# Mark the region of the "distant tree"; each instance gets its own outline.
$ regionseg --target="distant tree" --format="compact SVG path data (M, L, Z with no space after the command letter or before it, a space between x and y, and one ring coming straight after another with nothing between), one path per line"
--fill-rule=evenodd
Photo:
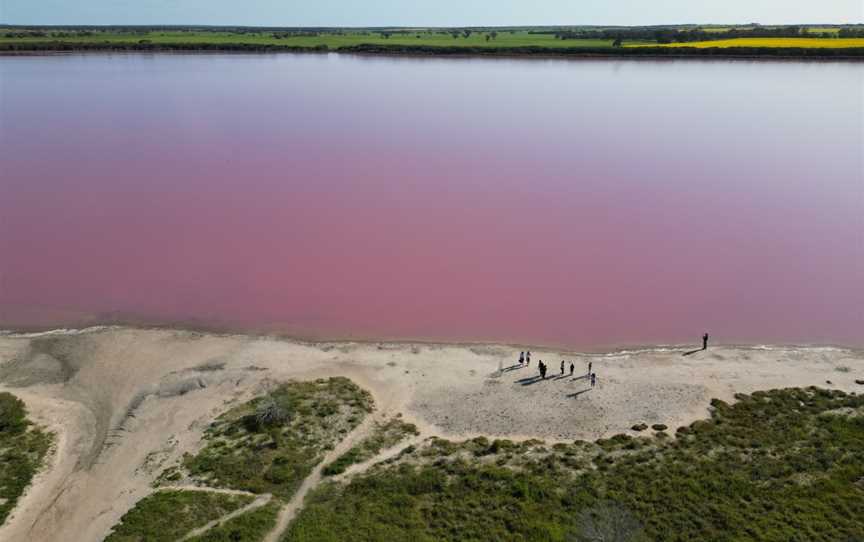
M614 47L622 47L622 40L620 37L615 39L612 45Z
M488 42L489 42L491 38L489 34L486 34L485 37L485 41Z
M466 39L470 37L472 33L472 30L468 29L463 30L463 34Z
M498 35L497 31L492 31L490 35L493 40L496 40Z

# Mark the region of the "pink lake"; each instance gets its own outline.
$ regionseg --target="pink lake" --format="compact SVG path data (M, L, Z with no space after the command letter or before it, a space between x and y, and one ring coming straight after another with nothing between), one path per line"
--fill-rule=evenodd
M706 329L720 342L864 345L864 64L831 62L613 61L373 58L331 55L74 55L0 57L0 328L49 327L119 321L218 327L316 337L502 341L590 348L617 345L696 342Z

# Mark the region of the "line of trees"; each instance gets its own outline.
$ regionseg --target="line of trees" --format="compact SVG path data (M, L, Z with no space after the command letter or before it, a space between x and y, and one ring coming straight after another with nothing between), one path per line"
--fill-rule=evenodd
M826 32L820 33L811 33L807 27L797 26L769 27L752 26L733 28L717 31L710 31L700 28L681 29L648 27L621 28L597 30L561 30L552 32L558 40L591 39L642 41L654 41L660 44L677 43L760 37L770 38L791 37L834 37L839 35ZM848 37L864 36L864 29L852 29L842 28L839 36L844 38L848 34L856 34Z
M841 28L838 33L838 37L843 38L864 38L864 27L857 27L855 28Z
M823 58L849 58L864 59L864 47L830 48L739 47L731 48L685 48L651 47L618 48L608 47L569 47L553 48L541 46L512 47L480 46L388 45L379 43L338 47L337 52L368 54L395 54L445 56L449 55L506 56L520 56L607 57L614 56L639 57L708 57L729 58L786 57ZM225 51L268 52L326 52L330 49L325 45L309 47L274 44L224 43L151 43L147 40L142 40L138 43L91 42L16 42L0 43L0 52L31 51L95 51L99 50L134 51Z

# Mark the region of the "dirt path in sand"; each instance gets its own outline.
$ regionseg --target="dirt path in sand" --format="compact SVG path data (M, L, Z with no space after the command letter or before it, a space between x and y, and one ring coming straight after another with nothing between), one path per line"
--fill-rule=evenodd
M283 533L287 530L288 526L302 506L304 500L309 491L316 487L320 482L322 477L321 472L324 467L343 454L356 444L371 434L374 423L374 417L369 416L331 451L326 455L324 459L303 482L300 487L291 499L280 511L275 528L265 537L263 542L278 542Z
M518 439L536 437L550 441L601 438L627 431L634 423L663 423L673 428L707 416L711 397L732 401L736 392L747 393L762 389L815 386L863 392L864 351L824 347L751 347L719 346L685 357L686 347L588 354L532 348L532 367L513 365L522 347L495 345L455 345L341 342L309 343L275 338L211 334L183 330L113 328L43 334L0 335L0 388L22 397L35 420L56 434L55 451L0 532L0 540L64 542L72 532L80 542L98 542L137 501L154 491L150 485L163 469L200 448L202 432L216 415L284 380L345 375L372 393L381 419L402 412L424 434L455 438L483 435ZM276 541L308 493L321 480L319 466L280 515L280 529L269 538ZM556 369L561 359L576 363L576 377L535 378L537 359ZM322 466L363 437L371 418L327 456ZM591 361L599 386L590 390L582 377ZM369 465L354 466L343 477L361 471Z
M239 516L267 505L273 498L270 494L258 495L252 502L245 506L192 531L182 538L181 542L185 541L200 535ZM202 488L202 490L209 491L211 488Z

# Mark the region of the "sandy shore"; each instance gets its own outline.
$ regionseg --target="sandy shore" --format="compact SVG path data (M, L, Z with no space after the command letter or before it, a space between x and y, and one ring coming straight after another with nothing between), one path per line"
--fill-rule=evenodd
M688 348L660 348L602 354L586 354L534 349L530 368L515 366L520 348L495 345L443 345L414 343L302 342L275 338L157 329L107 327L73 331L0 335L0 391L12 391L26 402L34 418L56 434L55 452L0 533L0 540L67 541L71 532L79 541L99 541L133 504L151 491L150 484L163 468L199 446L202 431L215 416L237 403L253 397L275 381L344 375L372 392L381 416L400 412L419 426L424 436L435 435L456 438L480 435L555 440L593 439L630 431L634 423L662 423L674 428L708 416L709 400L716 397L732 402L735 393L786 387L822 386L851 392L864 390L855 380L864 378L864 351L830 347L752 347L718 346L683 357ZM550 378L535 380L537 360L543 359L550 366ZM599 379L597 387L591 390L584 376L590 361ZM567 360L567 375L559 377L560 360ZM569 377L569 362L575 362L575 377Z

